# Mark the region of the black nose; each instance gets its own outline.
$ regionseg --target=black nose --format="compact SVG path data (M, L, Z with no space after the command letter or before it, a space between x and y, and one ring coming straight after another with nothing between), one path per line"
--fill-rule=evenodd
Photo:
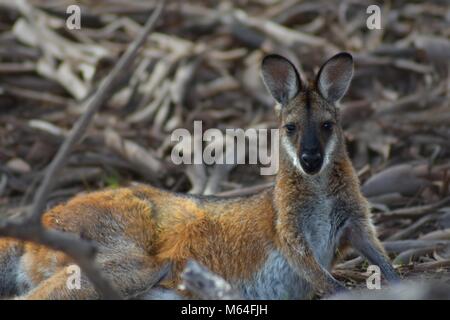
M317 172L320 168L322 163L322 157L321 153L317 152L312 153L308 152L305 152L301 154L301 162L302 166L308 174L309 173L313 173Z

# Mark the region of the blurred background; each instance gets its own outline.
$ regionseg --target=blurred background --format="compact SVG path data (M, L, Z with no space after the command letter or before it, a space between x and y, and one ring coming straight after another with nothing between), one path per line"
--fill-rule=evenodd
M288 0L204 1L167 1L156 27L131 68L123 71L120 83L92 122L83 139L74 149L50 197L49 207L80 193L107 187L115 188L137 182L148 183L173 191L224 196L257 192L272 183L274 176L260 176L258 165L218 166L194 165L174 165L170 157L173 146L170 135L177 128L193 129L193 120L203 120L203 128L277 128L273 99L266 93L259 75L260 60L268 53L279 53L293 60L305 78L311 79L322 63L338 51L352 52L355 62L355 74L350 90L342 102L341 111L349 152L362 184L362 190L374 207L374 217L380 236L401 274L406 277L431 277L449 280L450 262L450 77L450 5L448 1L300 1ZM84 111L83 105L139 32L156 5L155 1L122 0L70 1L32 0L0 1L0 216L9 216L27 209L48 165L73 124ZM366 262L350 252L334 270L335 276L351 285L360 285L365 278ZM81 8L81 29L67 29L67 7L74 4ZM381 29L369 30L367 7L374 4L380 7Z

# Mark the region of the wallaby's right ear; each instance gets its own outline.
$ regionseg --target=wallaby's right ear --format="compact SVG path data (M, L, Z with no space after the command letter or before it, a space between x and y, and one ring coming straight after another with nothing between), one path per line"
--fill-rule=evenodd
M319 72L316 81L319 91L323 97L332 103L339 101L345 94L350 84L353 74L353 58L349 53L344 52L337 54L324 63Z
M262 77L266 87L276 101L282 105L286 104L297 95L301 88L301 81L298 73L294 65L287 59L279 55L272 54L265 57L262 62Z

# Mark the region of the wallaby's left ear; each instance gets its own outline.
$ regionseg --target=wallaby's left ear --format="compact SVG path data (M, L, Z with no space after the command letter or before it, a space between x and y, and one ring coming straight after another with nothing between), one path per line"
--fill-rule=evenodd
M287 59L279 55L274 54L266 56L263 60L261 68L263 81L266 87L276 101L282 105L285 105L298 94L301 88L301 80L295 66Z
M332 57L323 64L317 76L316 85L321 95L327 100L332 103L339 101L345 94L350 84L353 74L353 58L349 53L343 52Z

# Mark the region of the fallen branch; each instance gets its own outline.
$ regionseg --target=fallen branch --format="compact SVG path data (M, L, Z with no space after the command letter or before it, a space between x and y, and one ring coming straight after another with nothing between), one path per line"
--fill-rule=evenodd
M152 154L134 142L126 139L122 139L118 133L111 129L106 129L104 133L104 139L106 146L110 148L129 162L137 167L142 171L147 171L154 177L153 182L157 185L157 178L166 175L166 169L163 163Z
M181 276L183 281L182 286L193 293L201 299L212 300L231 300L242 299L238 293L234 290L229 283L219 276L213 273L195 261L188 261L188 262Z
M390 236L387 240L393 241L394 240L399 240L404 239L410 237L415 233L423 226L437 219L439 215L435 214L430 214L424 216L406 228L400 230L394 234Z
M394 259L393 264L396 265L405 265L410 263L415 259L418 257L426 255L431 253L440 248L444 248L444 246L430 246L432 247L427 247L408 250L405 251L400 254Z
M384 241L383 244L387 252L396 253L403 252L407 250L423 248L427 248L433 246L437 247L440 246L450 246L450 240L398 240L396 241Z
M450 204L450 197L447 197L435 203L426 205L399 209L388 212L384 212L379 215L378 220L380 221L384 221L392 219L400 219L419 218L428 213L434 211L443 207Z
M228 191L224 191L216 194L217 196L228 197L250 195L255 194L273 186L273 182L267 182L269 183L264 183L253 186L241 188L233 190Z
M415 264L414 267L414 271L418 272L422 272L439 269L450 268L450 259L446 259L448 260L437 261L427 262L419 264Z

